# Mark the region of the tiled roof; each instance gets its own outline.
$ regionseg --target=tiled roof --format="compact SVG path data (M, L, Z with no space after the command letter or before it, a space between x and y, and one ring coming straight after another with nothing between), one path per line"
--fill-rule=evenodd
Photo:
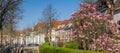
M35 31L43 27L43 23L41 22L40 22L34 27L34 31Z
M69 20L65 20L61 21L54 21L52 24L53 27L56 27L60 25L65 25L69 23L71 21Z
M24 34L25 34L25 31L23 30L15 30L15 32L17 35Z
M59 26L60 25L64 25L68 24L71 20L65 20L59 21L61 20L57 21L53 21L52 24L53 28ZM41 22L39 22L34 28L35 31L41 28L42 26L43 28L43 23Z

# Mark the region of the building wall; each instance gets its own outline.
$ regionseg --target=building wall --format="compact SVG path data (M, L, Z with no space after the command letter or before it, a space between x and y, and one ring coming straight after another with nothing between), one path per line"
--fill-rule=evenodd
M70 41L71 37L70 39L71 31L71 29L66 30L64 29L65 25L64 26L62 25L57 26L62 28L59 28L61 29L55 28L59 30L53 31L51 32L54 32L56 37L55 38L56 42L59 41L66 42ZM52 35L53 35L53 34L52 33Z
M19 44L27 44L25 45L32 44L43 44L45 42L44 37L45 39L45 35L44 34L40 34L34 35L36 34L31 34L28 36L19 36L17 40L18 41L14 40L15 41Z

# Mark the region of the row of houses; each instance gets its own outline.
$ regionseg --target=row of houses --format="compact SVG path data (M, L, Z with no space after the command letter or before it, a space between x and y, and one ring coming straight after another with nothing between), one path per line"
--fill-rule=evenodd
M34 26L36 27L33 27L32 31L30 31L26 33L24 32L26 31L21 30L17 30L16 33L18 33L18 36L12 37L6 37L6 41L3 42L8 43L10 43L8 42L15 44L26 44L24 45L33 44L41 44L45 42L45 36L49 35L48 34L46 35L43 31L43 27L42 29L43 24L44 23L40 22L36 25ZM68 42L68 41L72 40L72 34L71 36L72 30L72 25L71 20L63 20L61 21L56 21L52 22L53 26L51 32L51 41L56 42L60 41L64 42Z
M4 35L3 39L2 43L3 41L3 44L11 43L14 44L26 44L24 45L33 44L41 44L45 42L45 38L49 33L46 35L43 31L43 27L42 29L43 24L44 23L40 22L39 23L35 25L35 28L34 26L31 30L30 28L31 31L23 30L18 30L14 31L16 32L16 35L13 37L12 37L8 35ZM64 42L68 42L68 41L72 40L72 34L71 36L72 30L72 25L71 20L63 20L61 21L56 21L52 22L53 26L51 32L51 41L56 42L60 41Z
M15 36L12 40L11 43L16 44L24 45L35 44L41 44L45 42L44 38L45 38L44 34L36 34L36 32L32 31L33 32L29 32L29 34L20 33L19 36Z
M72 35L71 37L72 29L72 25L71 20L65 20L61 21L53 21L52 23L52 27L53 25L51 32L51 41L56 42L60 41L64 42L68 42L68 41L72 40ZM41 34L43 33L38 31L42 31L43 30L41 26L43 26L41 24L43 23L39 23L35 26L34 30L40 33ZM40 27L41 27L41 28L40 29ZM49 34L48 35L49 37ZM46 36L46 35L45 34L45 36Z

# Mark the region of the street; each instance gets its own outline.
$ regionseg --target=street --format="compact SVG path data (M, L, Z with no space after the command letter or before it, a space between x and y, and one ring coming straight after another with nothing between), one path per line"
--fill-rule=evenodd
M20 48L22 49L18 52L21 53L23 50L23 53L25 52L28 53L39 53L39 47L37 46L27 46L29 47Z
M15 47L17 48L13 47L15 48L9 47L8 47L3 50L4 51L0 53L39 53L39 47L37 46L26 46L24 47Z

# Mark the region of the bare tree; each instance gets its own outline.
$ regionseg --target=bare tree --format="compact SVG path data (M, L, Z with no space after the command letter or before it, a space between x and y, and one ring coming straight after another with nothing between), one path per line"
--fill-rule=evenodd
M58 15L55 9L50 5L48 5L43 11L42 13L44 26L43 27L45 28L43 28L46 35L46 38L49 38L50 43L51 41L51 34L53 26L52 22L53 22L57 19Z
M9 30L13 31L13 27L14 29L13 24L14 22L15 24L15 20L18 19L19 14L15 14L18 13L19 9L20 10L19 6L23 0L0 0L0 24L1 38L1 42L2 44L3 31L4 28L6 28L10 27L11 29ZM10 24L12 25L9 25Z

